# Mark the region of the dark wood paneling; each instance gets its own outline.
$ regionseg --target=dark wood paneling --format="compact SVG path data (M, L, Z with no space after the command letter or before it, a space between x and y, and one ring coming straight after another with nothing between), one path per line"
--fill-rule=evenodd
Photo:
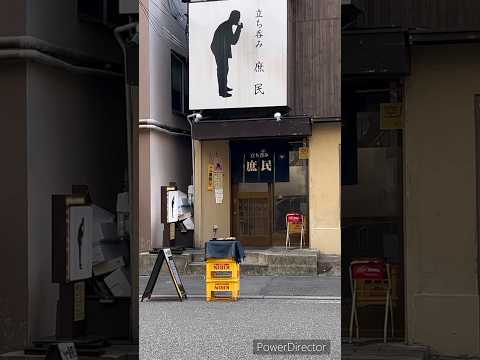
M347 76L366 75L370 77L377 76L399 76L408 74L410 71L410 64L406 38L405 33L398 30L394 32L356 32L344 33L342 41L342 73L344 77Z
M311 136L311 124L309 118L299 118L287 119L277 122L272 119L249 120L223 121L205 121L193 125L193 139L200 140L240 139L245 138L256 138L282 136Z
M291 39L289 43L294 54L290 54L289 63L289 75L294 78L290 82L290 91L294 93L289 97L291 106L295 114L306 114L314 118L339 118L341 111L340 107L341 95L341 9L340 0L294 0L291 6Z
M13 36L26 35L26 0L16 0L14 1L4 0L0 2L0 34L3 36Z
M364 10L366 16L360 17L358 25L364 27L374 27L397 26L407 28L423 28L431 30L460 29L480 29L480 1L476 0L357 0L357 4Z
M27 87L27 71L25 61L2 61L0 68L0 103L2 126L0 133L0 162L1 166L0 189L0 235L0 326L2 330L0 337L0 353L16 350L24 347L28 341L29 329L29 247L28 236L29 222L27 173L29 164L27 160L27 110L26 101ZM50 239L45 239L46 247ZM45 267L48 268L49 264L45 262Z
M335 19L341 17L341 13L340 0L294 0L293 7L294 12L293 17L294 21L308 21L324 19Z

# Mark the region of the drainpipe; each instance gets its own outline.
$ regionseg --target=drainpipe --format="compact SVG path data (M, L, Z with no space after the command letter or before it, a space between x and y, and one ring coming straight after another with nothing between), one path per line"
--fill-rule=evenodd
M127 70L127 54L126 45L122 33L136 29L137 29L137 23L131 23L114 28L114 35L118 43L122 50L123 56L124 73L126 110L127 149L128 159L128 197L130 214L130 218L132 221L135 211L133 201L133 173L134 165L133 167L132 143L133 133L132 135L133 127L133 120L130 87L128 83ZM131 257L138 257L138 254L132 253L134 237L134 229L133 222L130 220L129 232L130 244L129 248ZM130 310L130 319L138 319L138 314L134 315L135 309L138 313L138 307L132 306ZM138 335L132 327L129 330L131 338L136 338L138 342ZM134 295L133 293L135 290L136 286L132 286L132 300ZM137 260L132 263L137 263Z
M127 81L127 53L124 39L121 34L127 31L130 31L137 28L137 23L131 23L114 28L114 34L116 39L122 50L124 63L125 92L126 110L127 141L128 163L128 187L129 197L130 217L133 213L133 173L132 140L132 131L133 119L131 107L131 98L130 87ZM133 231L132 226L130 226L129 233L130 237L130 241L133 241Z
M191 138L191 148L192 168L192 184L194 191L194 195L196 191L195 186L195 151L193 133L193 124L191 119L187 116L187 120L189 123L191 130L190 134Z
M0 38L0 59L22 59L31 60L46 65L58 67L71 72L89 75L109 77L122 77L122 74L109 69L115 64L107 60L93 57L78 51L58 46L49 42L30 36L4 36Z
M67 48L58 46L54 44L32 36L2 36L0 39L0 49L24 49L37 50L43 53L59 58L63 58L67 60L72 60L87 64L94 64L109 63L109 61L107 60L96 58L81 52Z
M139 121L139 128L142 129L149 129L153 130L170 135L175 136L181 136L190 137L190 133L186 130L184 130L168 126L163 124L156 120L152 119L143 119Z
M57 67L78 74L114 78L120 78L124 75L113 71L103 70L96 68L75 65L63 60L61 60L53 56L43 53L38 50L28 49L0 49L0 59L13 60L24 59L34 61L41 64Z

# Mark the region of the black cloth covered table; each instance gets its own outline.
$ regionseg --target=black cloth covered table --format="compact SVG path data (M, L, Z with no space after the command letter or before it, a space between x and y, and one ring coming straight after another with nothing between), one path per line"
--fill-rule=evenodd
M214 240L212 239L206 243L205 248L205 259L214 258L218 258L222 259L227 258L235 258L238 264L245 258L245 251L240 241L236 240Z

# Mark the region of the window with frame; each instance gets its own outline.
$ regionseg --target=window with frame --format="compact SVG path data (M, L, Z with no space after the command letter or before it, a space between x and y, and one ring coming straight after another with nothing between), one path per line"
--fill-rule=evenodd
M183 114L187 113L188 109L188 72L186 60L183 56L179 55L172 51L171 56L171 85L172 111L178 113Z
M77 11L77 15L80 20L85 22L89 22L102 24L110 26L114 24L117 19L119 10L118 0L77 0L76 3Z

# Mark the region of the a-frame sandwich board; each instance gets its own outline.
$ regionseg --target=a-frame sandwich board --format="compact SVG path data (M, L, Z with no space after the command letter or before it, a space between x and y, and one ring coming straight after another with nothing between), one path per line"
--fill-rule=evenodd
M142 301L146 298L150 299L164 261L165 261L168 267L171 277L176 289L178 296L180 300L187 299L187 296L181 279L176 267L170 248L165 248L160 250L157 256L154 266L141 300Z

